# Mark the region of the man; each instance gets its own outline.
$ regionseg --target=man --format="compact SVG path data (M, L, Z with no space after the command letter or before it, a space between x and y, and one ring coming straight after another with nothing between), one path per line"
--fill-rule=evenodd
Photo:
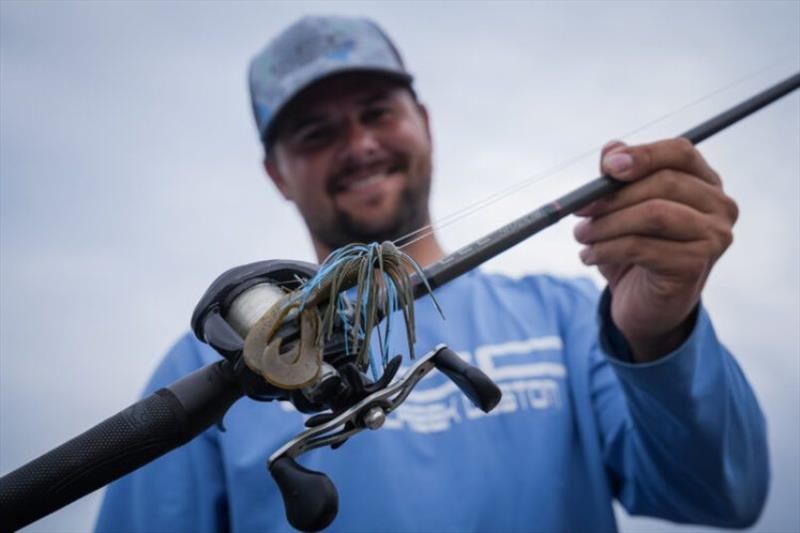
M611 501L617 497L629 511L685 522L744 528L756 521L766 497L768 470L764 421L755 398L731 355L718 341L699 297L712 266L730 243L737 205L723 193L720 178L687 141L670 140L642 146L609 143L602 152L602 170L634 184L584 209L575 233L584 263L597 266L609 283L601 298L590 284L537 275L517 280L472 271L436 291L448 320L440 323L428 300L417 303L418 352L444 342L489 374L504 390L504 400L490 416L478 412L438 374L427 379L381 431L355 437L339 450L317 449L300 460L307 467L327 473L339 488L340 510L330 529L348 531L615 531ZM393 239L428 225L432 150L428 111L418 100L396 49L376 25L363 19L304 18L280 34L251 64L250 85L257 126L266 151L265 168L279 190L303 215L319 259L346 243ZM266 457L301 428L300 414L271 405L240 401L226 416L227 433L215 429L110 487L100 515L98 530L181 531L288 531L279 492L262 467ZM209 348L188 335L169 353L147 389L153 390L219 357ZM423 266L444 256L434 234L429 234L406 249Z

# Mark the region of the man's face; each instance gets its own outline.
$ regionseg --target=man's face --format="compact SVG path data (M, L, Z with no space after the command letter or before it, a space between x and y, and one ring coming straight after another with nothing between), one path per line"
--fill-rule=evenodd
M284 196L297 205L315 241L331 250L353 242L393 240L429 223L428 203L431 175L431 139L426 112L406 88L391 80L371 74L343 74L321 82L304 91L290 104L277 127L273 151L266 163L268 172Z

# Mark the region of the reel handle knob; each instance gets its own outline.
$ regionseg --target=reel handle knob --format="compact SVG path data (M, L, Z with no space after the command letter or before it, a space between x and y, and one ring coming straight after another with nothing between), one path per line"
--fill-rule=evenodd
M472 402L476 406L487 413L496 407L502 398L502 393L499 387L480 369L467 363L451 349L444 347L432 359L435 367L449 377Z
M287 519L294 528L303 531L318 531L330 525L338 513L338 493L332 482L325 474L305 468L288 456L281 456L270 465L269 469L281 492L284 502Z

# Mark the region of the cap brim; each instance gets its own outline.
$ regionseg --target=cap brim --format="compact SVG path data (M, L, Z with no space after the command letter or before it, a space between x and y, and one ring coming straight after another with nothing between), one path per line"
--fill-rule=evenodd
M279 125L287 108L307 91L317 85L340 75L358 73L374 74L382 77L394 79L411 88L413 80L413 76L406 72L385 68L370 66L355 66L349 65L339 68L333 69L322 75L310 79L305 82L298 85L291 95L278 105L272 119L266 129L262 134L261 140L268 149L274 138L276 129Z

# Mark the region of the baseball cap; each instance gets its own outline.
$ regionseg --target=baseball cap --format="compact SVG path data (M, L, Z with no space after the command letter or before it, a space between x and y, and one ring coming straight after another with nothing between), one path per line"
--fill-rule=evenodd
M304 89L323 78L346 72L372 72L393 77L409 85L412 81L395 46L377 24L368 19L331 16L307 16L292 24L271 41L250 63L249 74L249 87L254 115L259 136L266 145L271 138L276 119L289 102Z

